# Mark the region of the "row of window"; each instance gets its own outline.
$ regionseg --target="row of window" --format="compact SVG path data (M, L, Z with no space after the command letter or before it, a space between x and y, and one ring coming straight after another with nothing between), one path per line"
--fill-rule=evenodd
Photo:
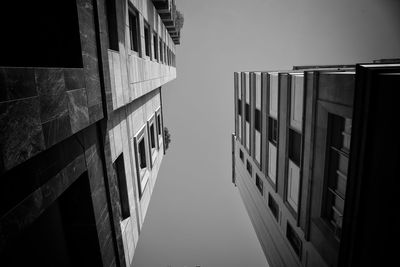
M286 237L293 249L297 256L301 259L302 249L302 241L289 222L287 222L286 233ZM279 206L276 202L272 195L268 191L268 206L274 218L279 222ZM257 172L255 175L255 184L258 190L263 197L264 194L264 187L262 177L261 179ZM246 168L251 178L252 177L253 171L251 163L247 158L246 163ZM244 164L244 155L243 151L239 148L239 156Z
M277 155L279 144L279 90L279 73L270 73L267 79L256 79L256 73L240 73L236 76L237 92L237 128L239 139L260 169L265 163L266 177L276 191L277 171ZM323 204L324 208L322 215L332 228L336 235L340 236L344 206L348 160L349 156L351 128L351 119L330 115L328 127L329 131L327 153L327 173ZM303 128L304 74L300 73L289 74L287 125L285 123L285 133L287 140L287 157L283 163L285 167L284 194L284 200L295 218L299 212L301 173ZM262 150L266 148L266 159L264 163L260 157ZM262 118L262 105L267 105L266 118ZM261 144L260 136L266 134L267 144ZM254 116L254 131L250 131L251 116ZM252 165L247 162L247 171L252 174ZM262 187L262 181L258 178L257 187ZM261 101L263 92L267 94L264 98L267 102ZM266 133L263 132L262 124L265 123ZM263 86L263 82L267 82L267 86ZM261 91L261 87L265 87L265 91ZM245 97L245 104L241 101ZM241 158L243 153L239 151ZM255 79L256 84L252 83ZM244 114L244 120L241 119Z
M162 39L155 31L151 31L151 28L148 22L144 21L143 25L140 25L139 14L132 6L129 9L128 17L130 44L130 49L141 55L146 56L155 61L166 64L170 66L176 66L176 62L175 55ZM115 0L106 0L106 11L108 30L109 48L116 51L119 51L118 36L118 29ZM145 43L143 48L140 39L140 30L143 26L144 34L144 39Z
M143 30L144 28L144 36L145 46L143 51L146 56L151 58L155 61L166 64L170 66L175 66L175 55L158 34L154 31L152 31L150 26L148 22L144 21ZM129 32L130 36L131 50L137 52L140 56L142 53L141 49L140 34L140 29L139 16L137 11L130 7L129 14Z
M135 157L138 181L139 194L140 198L147 184L148 179L147 170L151 168L157 156L157 151L160 149L162 137L162 130L161 113L157 111L154 116L143 126L134 139ZM130 216L128 192L124 163L123 153L113 163L114 170L117 178L120 200L121 214L122 221Z
M302 249L302 241L289 222L287 222L286 233L286 237L293 249L297 256L301 259ZM279 221L279 206L274 199L270 193L268 193L268 207L276 220ZM255 184L261 195L264 195L264 188L263 181L257 173L255 175ZM247 158L246 163L246 168L251 178L253 173L252 166L249 160ZM239 148L239 156L244 164L244 155L243 151Z

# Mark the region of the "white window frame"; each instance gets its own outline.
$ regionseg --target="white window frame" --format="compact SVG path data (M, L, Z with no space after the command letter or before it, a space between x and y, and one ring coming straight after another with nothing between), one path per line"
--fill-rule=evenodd
M155 117L155 113L148 119L147 124L147 130L149 143L148 141L149 154L151 159L151 165L150 167L152 168L155 161L157 157L158 153L158 135L156 131L156 127L155 122L156 124ZM153 130L155 146L153 149L151 146L151 127L153 124Z
M134 137L135 159L135 160L137 179L139 186L139 188L138 186L140 198L142 196L148 182L149 178L149 168L150 164L147 151L148 144L147 133L147 129L146 125L143 125ZM145 148L144 150L146 162L146 168L140 168L139 143L143 140L144 140Z

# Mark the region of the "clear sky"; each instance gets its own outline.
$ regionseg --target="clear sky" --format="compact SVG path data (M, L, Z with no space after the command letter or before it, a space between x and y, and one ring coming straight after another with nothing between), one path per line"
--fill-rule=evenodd
M177 47L177 79L162 88L163 100L164 123L170 130L172 141L162 164L139 241L134 260L134 267L165 267L169 265L178 267L199 265L203 267L261 267L267 264L238 192L231 182L231 134L233 130L233 72L243 70L276 70L290 68L294 65L319 64L350 64L358 62L369 62L374 59L400 57L400 1L394 0L176 0L177 6L184 14L185 22L181 34L181 45Z

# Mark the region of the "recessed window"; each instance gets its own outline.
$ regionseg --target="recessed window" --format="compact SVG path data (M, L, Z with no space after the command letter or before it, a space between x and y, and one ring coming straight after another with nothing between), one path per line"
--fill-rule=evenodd
M106 8L107 24L108 28L109 48L116 51L120 50L119 49L118 46L118 35L117 22L116 13L115 0L106 0Z
M150 36L150 27L148 23L146 22L144 23L145 45L145 52L146 56L150 57L150 45L151 41Z
M160 57L160 61L163 62L164 62L163 49L163 43L161 37L159 39L159 45Z
M256 185L258 189L261 194L262 196L263 194L263 182L260 177L256 174Z
M277 120L270 117L269 116L268 133L268 140L275 145L277 145L278 135L278 124Z
M325 190L325 219L327 220L336 236L340 238L342 227L342 221L345 202L345 195L346 191L349 156L351 132L351 126L352 122L351 119L344 118L333 114L329 114L328 119L328 128L327 155L326 171L327 186Z
M131 46L131 50L136 51L134 52L139 52L139 41L140 37L139 24L138 16L137 12L131 9L129 11L129 29Z
M244 163L244 155L242 150L240 148L239 153L240 160L241 159Z
M144 136L139 142L138 146L139 160L140 171L141 171L147 168L146 153L145 141Z
M116 160L113 164L114 170L116 174L118 183L119 195L120 201L121 213L122 221L130 216L129 202L127 186L125 172L123 157L122 153Z
M247 170L250 175L251 177L252 175L252 167L251 163L247 160Z
M155 133L154 123L153 122L150 126L150 143L152 151L156 148L156 144Z
M162 135L161 120L161 116L159 113L157 116L157 123L158 135L162 136L160 135Z
M242 116L242 103L241 99L238 99L237 103L238 113L239 116Z
M250 123L250 104L246 103L245 106L245 117L246 121Z
M298 166L300 166L301 150L301 134L291 129L289 129L289 159Z
M259 109L255 109L255 130L259 132L261 132L261 111Z
M295 252L299 258L301 258L302 242L298 235L297 234L289 223L287 223L287 227L286 236L290 244Z
M158 40L157 33L155 32L153 32L153 51L154 59L157 60L158 60Z
M279 207L278 205L271 195L272 194L268 194L268 206L274 216L277 221L278 219L279 211Z

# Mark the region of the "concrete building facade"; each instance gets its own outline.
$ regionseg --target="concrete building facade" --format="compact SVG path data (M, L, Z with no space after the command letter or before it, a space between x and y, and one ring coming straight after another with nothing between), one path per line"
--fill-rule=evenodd
M390 104L398 93L395 89L399 84L399 64L384 63L332 66L300 66L288 71L234 72L235 132L232 136L232 181L238 189L270 266L371 266L372 262L379 265L390 260L395 254L390 256L375 244L384 245L387 250L394 251L387 244L390 231L383 228L396 225L397 220L393 215L381 221L377 218L366 217L366 212L374 201L374 207L388 211L387 201L396 201L391 190L380 181L385 178L392 185L395 165L391 160L375 164L388 170L375 176L365 174L366 164L365 158L360 159L360 153L365 153L366 158L375 157L379 146L377 139L368 143L362 136L372 134L360 126L378 115L393 119L397 113ZM356 233L373 231L377 226L383 235L374 235L363 243ZM381 122L388 127L380 135L385 135L394 146L398 141L389 130L391 126L388 120ZM379 156L385 158L399 158L391 148L386 147L381 149ZM360 200L374 195L385 196L368 203ZM360 177L361 171L366 176Z
M0 175L0 250L2 266L24 266L28 264L38 266L132 266L135 250L165 149L161 86L176 78L175 45L180 43L180 28L176 22L176 6L173 0L79 0L75 1L60 1L55 5L52 1L1 3L1 27L3 35L8 40L0 45Z

